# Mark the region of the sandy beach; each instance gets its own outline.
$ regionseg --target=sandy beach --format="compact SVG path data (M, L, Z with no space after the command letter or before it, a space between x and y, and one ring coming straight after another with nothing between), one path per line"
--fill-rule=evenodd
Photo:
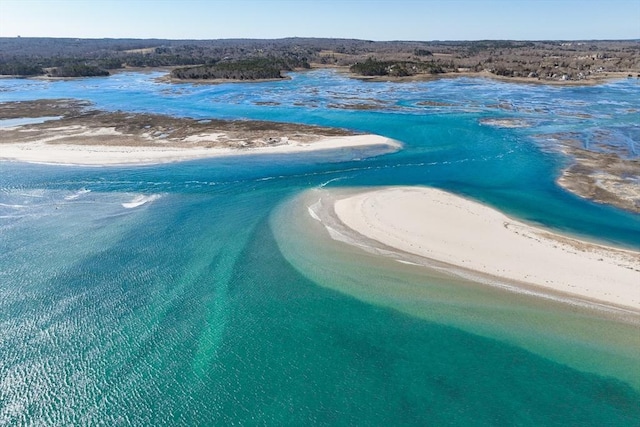
M225 156L232 156L252 154L287 154L326 150L332 150L348 148L387 147L391 152L399 148L399 144L394 141L384 137L375 135L354 135L349 136L325 137L312 142L305 142L290 140L280 145L245 148L213 147L188 147L168 146L164 147L127 145L60 144L52 144L44 140L38 140L26 143L6 143L1 145L0 160L9 160L35 163L81 165L99 166L104 165L134 165L153 164L192 160Z
M421 187L390 187L327 198L334 203L325 209L333 209L338 220L347 228L352 243L364 246L371 245L371 239L383 249L400 251L392 255L402 261L401 253L411 254L451 266L453 271L472 272L488 283L506 281L523 289L586 303L620 308L634 312L640 312L640 252L606 246L562 235L512 219L490 207L440 190Z
M0 114L4 119L0 121L0 160L5 160L52 164L93 165L126 165L163 163L216 157L255 154L290 154L326 150L357 149L370 151L355 156L380 154L399 150L401 146L398 142L378 135L360 134L344 129L274 122L243 120L201 120L149 114L136 114L92 110L89 103L73 100L38 100L31 101L0 103Z

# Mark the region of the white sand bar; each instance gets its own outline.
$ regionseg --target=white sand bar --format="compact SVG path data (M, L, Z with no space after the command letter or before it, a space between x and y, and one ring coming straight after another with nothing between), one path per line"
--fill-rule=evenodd
M548 291L604 304L640 311L640 252L610 247L580 240L526 224L510 218L492 208L440 190L420 187L390 187L337 198L334 205L336 216L347 227L359 234L399 250L454 266Z
M347 136L326 137L310 142L287 140L285 144L252 148L198 147L166 145L149 146L139 145L115 145L50 143L44 140L18 143L4 142L0 144L0 160L9 160L39 163L85 165L118 165L151 164L248 154L278 154L299 153L322 150L333 150L345 148L360 148L382 146L394 151L401 149L399 142L377 135L355 135Z

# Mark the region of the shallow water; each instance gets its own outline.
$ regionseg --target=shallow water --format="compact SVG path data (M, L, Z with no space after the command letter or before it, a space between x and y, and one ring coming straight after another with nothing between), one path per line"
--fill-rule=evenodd
M91 100L99 109L162 113L199 118L262 119L335 126L381 134L403 142L403 152L371 158L361 151L285 156L254 156L141 167L91 168L0 163L0 424L263 424L603 425L640 424L640 366L637 328L547 302L503 295L467 282L379 262L359 253L331 246L290 215L300 204L288 204L311 188L404 184L437 186L482 201L519 218L592 239L640 249L640 216L582 200L557 187L554 181L566 160L541 146L544 135L570 131L590 149L594 136L637 157L640 83L632 79L594 87L542 87L469 79L400 84L355 82L330 71L312 71L283 82L231 85L169 85L154 81L159 74L122 73L110 77L68 81L0 80L0 101L66 97ZM532 126L512 129L481 124L483 119L516 119ZM366 104L371 110L344 109L345 104Z
M0 128L5 128L16 127L31 124L36 124L43 123L47 121L56 120L62 118L59 116L44 116L46 117L30 118L6 119L0 119Z
M638 356L640 316L629 316L629 311L595 306L591 303L559 294L553 295L535 288L524 288L457 269L433 261L426 270L423 259L366 241L340 223L331 213L330 207L334 198L357 190L347 189L329 192L314 189L301 194L275 209L270 220L276 241L285 258L302 274L321 285L353 296L367 302L391 308L407 314L512 344L577 369L623 379L636 387L640 387L640 375L636 368L640 360Z

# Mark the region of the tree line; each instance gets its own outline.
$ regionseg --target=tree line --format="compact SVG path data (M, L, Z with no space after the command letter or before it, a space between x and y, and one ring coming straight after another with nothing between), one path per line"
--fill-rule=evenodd
M442 63L435 61L422 62L414 61L383 61L370 57L365 61L356 63L349 68L352 73L364 76L383 76L402 77L425 73L434 74L439 74L448 71ZM454 65L450 63L450 68Z
M190 71L175 72L177 76L191 74L191 78L238 78L242 79L275 78L274 64L264 63L265 70L259 72L250 62L259 58L283 61L285 65L275 64L281 71L303 67L310 63L350 67L355 74L377 76L410 76L416 74L467 71L484 71L500 75L555 79L574 76L578 78L594 73L623 71L635 74L640 73L640 44L635 40L603 41L490 41L404 41L376 42L367 40L294 38L271 40L230 39L216 40L171 40L21 38L0 38L0 75L34 76L49 74L73 76L102 75L110 70L126 67L156 67L165 66L189 68ZM243 71L219 64L249 60L238 65Z
M282 71L290 71L296 68L310 68L309 63L305 60L300 61L296 60L288 60L280 58L254 58L245 60L231 61L221 61L214 64L210 64L192 67L179 68L171 71L171 77L179 79L222 79L245 80L274 79L283 78Z

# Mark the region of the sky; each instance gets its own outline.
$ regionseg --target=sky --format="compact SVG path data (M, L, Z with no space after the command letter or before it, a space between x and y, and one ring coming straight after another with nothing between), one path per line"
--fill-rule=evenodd
M355 38L369 40L473 40L496 39L528 40L631 39L640 39L640 0L308 0L0 0L0 37L143 38L186 39L314 37Z

